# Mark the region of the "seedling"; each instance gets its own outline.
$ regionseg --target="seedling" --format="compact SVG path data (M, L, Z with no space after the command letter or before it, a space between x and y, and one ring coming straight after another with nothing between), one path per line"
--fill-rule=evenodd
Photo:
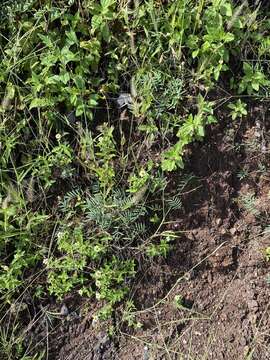
M246 111L247 106L248 105L240 100L242 99L238 99L236 103L230 103L228 106L228 108L232 110L230 113L232 120L234 120L238 118L242 119L242 117L247 115L247 109Z

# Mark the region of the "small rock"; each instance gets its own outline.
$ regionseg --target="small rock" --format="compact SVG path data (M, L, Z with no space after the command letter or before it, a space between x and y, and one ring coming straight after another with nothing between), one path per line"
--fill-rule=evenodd
M255 122L255 126L259 129L261 129L261 124L257 119Z
M144 353L143 358L144 360L148 360L149 358L149 349L146 345L144 348Z
M222 313L220 316L220 318L224 323L227 319L227 314L226 313Z
M260 138L261 136L261 135L260 131L256 131L255 130L254 135L256 138Z
M250 317L250 320L253 325L255 325L257 321L257 315L256 314L252 314Z
M249 303L247 304L249 309L252 311L257 311L258 309L258 302L255 300L251 300L247 302Z
M230 231L231 235L235 235L236 231L237 231L235 227L231 228Z
M67 308L66 304L63 304L61 308L60 313L62 316L67 316L69 313L68 306Z
M206 279L207 277L207 273L203 273L202 275L202 279Z
M97 325L99 322L98 318L96 317L95 316L92 320L92 325L93 327L97 326Z
M116 100L117 105L120 109L127 106L128 107L130 108L132 105L133 101L130 93L121 93L117 99Z
M244 318L242 322L242 328L244 329L248 328L250 323L249 324L249 320L246 318Z
M247 342L245 337L241 337L243 338L240 338L240 345L245 346L246 346Z
M216 220L216 225L219 226L222 224L222 220L223 219L219 218L217 219Z
M265 144L263 144L262 143L261 148L262 153L266 153L267 152L267 148Z

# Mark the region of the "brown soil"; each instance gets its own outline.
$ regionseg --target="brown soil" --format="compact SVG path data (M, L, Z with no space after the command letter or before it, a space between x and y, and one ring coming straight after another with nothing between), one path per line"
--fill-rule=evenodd
M194 359L225 360L250 359L265 360L270 359L269 314L269 285L268 281L269 267L264 254L264 249L270 245L270 240L265 229L269 223L270 207L270 178L269 171L270 147L268 126L264 119L270 117L262 107L251 110L252 121L239 123L235 127L223 125L216 126L211 129L204 144L198 144L190 150L188 169L196 178L196 183L189 186L183 195L183 210L175 213L167 225L168 229L178 230L179 234L167 259L157 259L143 268L132 289L132 299L137 306L136 321L142 324L141 328L133 330L123 325L118 326L119 331L109 334L115 323L119 323L117 318L108 322L94 322L93 317L97 304L84 302L78 303L77 299L71 298L65 300L70 312L62 322L51 331L47 341L50 352L49 359L91 360L114 359L128 360L133 359ZM171 182L171 189L177 186L178 177L174 176Z

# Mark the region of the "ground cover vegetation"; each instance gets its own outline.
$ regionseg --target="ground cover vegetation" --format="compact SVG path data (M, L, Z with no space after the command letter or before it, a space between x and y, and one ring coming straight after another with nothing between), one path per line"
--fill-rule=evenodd
M179 230L168 230L164 225L171 214L181 207L181 195L185 186L194 178L184 175L185 162L189 155L190 144L203 141L208 128L220 122L215 110L223 106L232 124L246 120L250 100L265 101L269 98L270 15L257 2L222 0L131 1L127 0L27 0L4 2L0 11L1 24L0 37L0 169L0 285L2 322L9 325L2 327L0 338L0 352L5 359L44 359L45 353L41 350L35 353L24 345L24 319L29 297L33 304L45 304L50 299L61 302L66 296L76 293L78 297L99 300L100 308L95 315L100 319L110 319L119 303L126 304L122 319L130 326L140 326L133 317L134 304L127 300L130 287L143 262L150 262L159 257L166 257L174 245ZM175 189L168 185L173 174L177 174L179 181ZM252 201L252 196L242 201L247 208ZM220 87L227 90L219 97ZM269 247L264 254L269 260Z

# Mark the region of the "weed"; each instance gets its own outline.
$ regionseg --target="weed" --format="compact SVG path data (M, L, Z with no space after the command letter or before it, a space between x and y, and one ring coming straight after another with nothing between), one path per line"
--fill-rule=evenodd
M232 110L230 113L232 120L236 120L234 119L239 118L241 119L242 117L247 115L247 111L246 109L247 105L244 103L239 99L238 99L236 103L230 103L228 106L228 108Z
M242 195L240 199L240 202L245 210L250 213L256 216L257 215L259 215L259 211L256 206L256 197L254 193L247 193L249 194Z
M240 81L238 90L240 94L241 92L242 94L245 90L250 95L255 93L253 92L258 92L261 88L265 89L266 88L270 85L269 81L263 71L259 67L258 65L254 66L253 66L246 62L244 62L243 67L244 75Z

